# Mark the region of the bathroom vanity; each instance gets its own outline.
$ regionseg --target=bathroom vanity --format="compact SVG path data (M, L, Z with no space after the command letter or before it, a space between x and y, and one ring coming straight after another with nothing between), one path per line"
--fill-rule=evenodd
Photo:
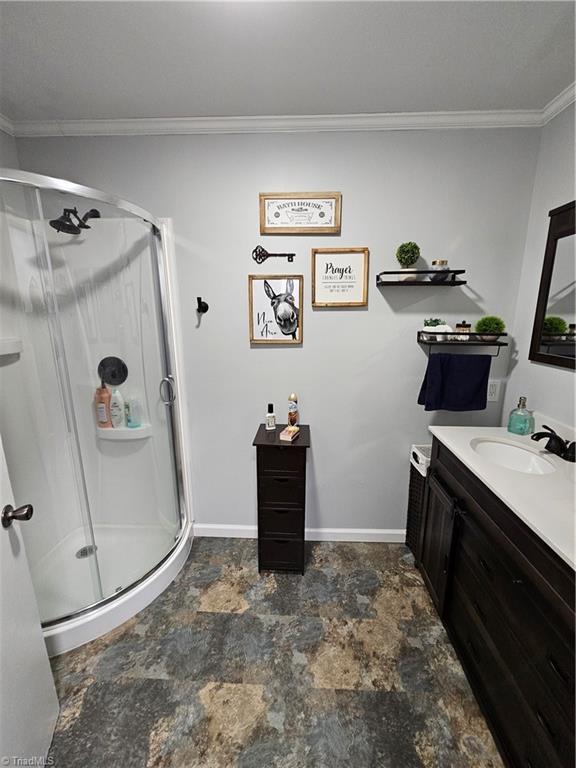
M545 453L527 438L514 436L499 428L432 427L434 438L416 560L431 596L452 641L506 764L515 768L551 768L574 766L574 519L575 465Z

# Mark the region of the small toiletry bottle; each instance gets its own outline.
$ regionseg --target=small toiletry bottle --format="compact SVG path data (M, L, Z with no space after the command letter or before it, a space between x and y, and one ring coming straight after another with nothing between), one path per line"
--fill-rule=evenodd
M110 410L111 395L103 380L101 382L101 387L96 389L94 398L94 402L96 411L97 426L100 428L111 428L112 424Z
M274 412L274 407L272 403L269 403L267 412L266 417L265 426L266 424L266 430L271 431L276 430L276 418Z
M298 396L294 393L290 393L288 400L288 426L294 426L298 425L299 421L298 400Z
M115 389L112 393L110 401L110 415L113 427L117 428L125 426L125 419L124 400L119 390Z
M138 398L131 398L126 401L126 425L130 428L137 428L142 426L142 409L140 401Z
M518 407L512 410L509 416L508 427L508 431L511 433L521 435L526 435L533 431L533 425L534 421L532 413L526 408L526 397L521 396L518 403Z

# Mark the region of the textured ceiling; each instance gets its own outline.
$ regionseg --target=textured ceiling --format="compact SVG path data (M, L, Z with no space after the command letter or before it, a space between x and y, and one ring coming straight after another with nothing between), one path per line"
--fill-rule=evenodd
M106 2L4 2L0 4L0 112L13 121L115 118L334 114L466 110L540 109L574 80L574 4L570 2Z

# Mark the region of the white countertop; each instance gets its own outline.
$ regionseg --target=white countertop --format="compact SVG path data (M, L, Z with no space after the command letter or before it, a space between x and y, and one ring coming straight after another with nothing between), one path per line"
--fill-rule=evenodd
M575 517L576 465L544 451L542 447L546 440L536 443L527 436L512 435L503 427L472 427L432 426L429 431L444 445L525 523L561 557L574 568L575 564ZM503 467L476 453L470 443L476 438L503 440L517 444L545 457L556 466L556 471L543 475L528 474Z

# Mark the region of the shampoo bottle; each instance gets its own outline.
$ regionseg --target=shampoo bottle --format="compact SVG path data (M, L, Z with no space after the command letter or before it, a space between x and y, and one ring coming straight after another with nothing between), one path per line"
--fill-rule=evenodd
M130 428L137 428L142 426L142 409L140 400L134 397L127 400L125 404L126 425Z
M508 431L514 434L523 435L527 435L534 431L534 420L532 412L526 408L527 398L521 395L518 403L518 407L510 412L508 424Z
M115 389L112 393L110 401L110 414L112 425L113 427L117 428L125 426L125 417L124 400L119 390Z
M96 389L94 399L96 414L97 426L100 428L111 428L112 426L110 407L111 395L103 380L101 382L101 387Z

